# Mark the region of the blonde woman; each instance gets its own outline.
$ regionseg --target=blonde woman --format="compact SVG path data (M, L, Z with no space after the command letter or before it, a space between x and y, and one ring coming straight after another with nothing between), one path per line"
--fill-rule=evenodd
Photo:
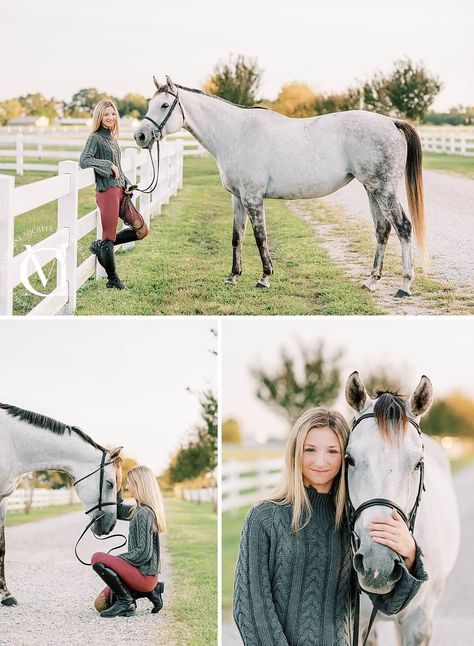
M117 275L115 267L114 246L144 238L148 232L147 226L140 214L133 207L124 209L126 222L131 225L116 233L123 196L133 194L131 184L121 169L121 151L118 143L119 121L118 110L111 100L102 100L96 105L93 115L92 132L80 157L80 168L94 168L96 183L96 201L100 211L102 226L102 239L91 243L90 251L97 256L98 261L105 269L108 277L107 288L125 289L125 286Z
M118 519L130 521L128 541L128 551L118 556L99 552L93 555L91 561L94 570L107 586L98 596L94 605L102 617L131 616L136 612L136 598L147 597L153 604L152 614L162 609L163 582L158 582L158 575L160 564L159 534L166 530L163 501L160 490L152 471L147 466L137 466L129 470L127 478L128 489L131 496L136 501L136 505L127 505L123 503L121 491L122 475L121 460L116 460L118 501L117 514Z
M286 448L286 465L282 487L269 499L255 506L248 514L242 531L239 556L234 583L234 618L245 644L268 646L350 646L355 596L349 533L344 522L345 490L344 452L349 438L349 427L340 413L316 407L304 413L293 426ZM384 597L380 610L387 615L399 612L413 597L426 577L421 560L421 554L402 518L391 531L396 533L397 550L404 560L406 568L392 592ZM384 521L373 525L373 540L383 543Z

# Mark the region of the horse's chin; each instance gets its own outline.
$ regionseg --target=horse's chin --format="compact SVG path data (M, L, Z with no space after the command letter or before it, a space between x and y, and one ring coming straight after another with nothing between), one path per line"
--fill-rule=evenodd
M369 581L367 581L363 578L359 577L359 584L364 591L368 593L375 594L384 595L390 593L393 589L397 581L389 582L381 582L376 586Z
M388 594L392 591L402 575L402 567L397 562L389 575L380 575L377 570L371 572L360 574L358 576L359 584L365 592L382 595Z
M115 518L99 518L94 522L93 526L93 533L97 536L104 536L109 534L113 530L115 526L116 520Z

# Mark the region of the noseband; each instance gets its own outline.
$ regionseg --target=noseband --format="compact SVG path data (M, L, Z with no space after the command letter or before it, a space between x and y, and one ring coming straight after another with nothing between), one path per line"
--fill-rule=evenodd
M351 544L353 555L357 552L360 544L360 540L355 530L355 523L357 519L363 511L371 507L382 506L397 510L412 534L413 533L418 509L421 499L422 493L425 489L424 484L424 463L422 458L420 465L420 475L417 496L414 504L407 517L405 512L399 505L388 499L382 498L375 498L364 502L355 509L350 498L348 482L348 464L346 460L345 476L346 480L346 502L345 506L346 518L351 540ZM359 630L360 598L360 594L362 589L356 576L357 582L357 590L353 642L353 646L358 646ZM377 614L380 603L378 596L374 603L363 645L365 646ZM352 431L362 421L369 418L375 418L374 413L367 413L360 416L352 425ZM422 437L421 429L417 422L411 417L408 417L408 421L417 431L420 438Z
M112 461L106 461L106 452L103 450L100 466L96 469L85 476L77 480L73 484L74 486L98 472L100 471L99 492L99 499L97 504L86 511L85 512L86 515L96 510L102 513L102 508L106 506L117 506L117 502L103 502L102 498L103 496L104 468L114 462ZM75 547L75 554L77 558L83 565L90 566L91 564L84 561L79 557L77 550L79 544L82 539L91 526L105 515L105 511L99 516L93 518L87 525L77 541ZM110 550L109 553L124 546L126 543L126 538L124 535L118 534L102 537L97 536L93 533L94 537L99 540L106 540L112 538L119 537L124 539L124 542Z
M168 93L175 97L173 102L163 120L159 124L149 116L144 116L142 120L149 120L155 127L152 132L152 135L157 148L156 161L156 169L153 161L152 152L153 145L148 149L153 172L153 177L149 185L145 189L141 189L136 185L129 187L133 190L137 190L142 193L149 194L155 190L158 184L159 178L160 157L159 146L160 142L163 138L163 129L177 105L179 105L183 118L183 122L185 119L184 112L177 93L176 94L168 90Z

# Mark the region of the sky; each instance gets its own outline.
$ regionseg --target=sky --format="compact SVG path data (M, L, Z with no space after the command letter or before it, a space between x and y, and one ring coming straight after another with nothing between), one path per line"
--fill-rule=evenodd
M194 424L200 422L200 408L197 393L210 387L216 393L217 381L217 358L211 351L217 349L217 340L209 330L217 328L217 321L208 318L165 319L135 317L126 319L89 317L85 319L59 317L52 319L0 319L0 401L38 412L68 424L78 426L99 443L109 447L123 446L124 455L150 467L158 474L166 468L171 455L187 437ZM186 392L189 386L196 394Z
M87 86L121 97L130 91L151 96L153 74L163 81L165 73L181 84L200 88L218 62L232 53L256 58L263 71L262 98L274 99L283 84L295 81L307 83L317 91L342 91L357 80L369 79L376 70L390 72L394 60L405 56L424 63L431 72L439 76L445 86L433 105L436 110L445 110L456 104L474 105L474 86L472 79L474 48L472 33L474 6L471 0L453 0L449 3L435 3L430 0L331 0L294 0L290 3L271 0L241 0L237 3L224 0L143 0L137 4L124 0L104 4L93 0L36 0L2 0L0 7L0 100L34 92L69 100L74 92Z
M474 399L473 367L474 363L474 317L349 317L332 317L261 319L224 319L223 324L222 419L237 418L246 438L255 438L260 433L270 436L285 437L288 427L285 418L272 411L255 397L255 382L250 372L251 367L262 367L270 371L280 365L280 352L283 347L293 356L301 345L313 347L322 340L329 355L343 349L344 355L340 363L343 388L348 375L357 370L363 380L372 370L382 366L396 374L404 377L403 393L410 396L424 373L432 381L435 397L440 398L454 391L460 391ZM334 406L348 417L350 412L342 392Z

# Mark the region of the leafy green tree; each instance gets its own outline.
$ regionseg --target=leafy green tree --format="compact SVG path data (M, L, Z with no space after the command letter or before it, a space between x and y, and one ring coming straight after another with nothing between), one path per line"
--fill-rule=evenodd
M213 73L204 86L204 90L211 94L214 94L234 103L245 106L251 106L255 104L257 100L256 96L260 86L263 72L258 66L256 59L248 58L242 55L231 55L227 61L219 61L215 67Z
M26 116L44 116L50 119L55 119L58 115L58 104L54 98L46 99L40 92L19 97L19 101L23 107L23 111Z
M337 353L333 356L328 358L325 354L323 344L318 344L316 348L308 349L301 347L299 351L299 356L292 356L285 350L281 351L281 365L273 371L268 371L263 368L253 368L252 373L257 383L256 397L293 423L303 411L311 407L326 405L331 405L337 397L341 386L340 371L338 364L341 353ZM298 370L298 364L302 362L302 370Z
M94 110L96 104L103 99L110 99L115 102L116 100L107 94L98 92L97 88L83 88L74 94L70 103L64 103L64 114L68 117L90 117Z
M142 119L146 113L148 108L148 100L143 95L131 93L129 93L117 101L117 106L120 116L129 116L135 118Z
M229 418L223 422L222 427L222 442L230 444L241 444L242 440L242 435L239 422L233 418Z
M380 73L376 73L372 78L372 79L363 83L360 89L362 95L364 108L367 110L389 115L392 108L392 102L387 90L388 78Z
M424 432L430 435L443 436L457 436L474 438L474 427L469 421L451 407L447 400L440 400L435 402L428 413L423 419L422 427Z
M21 103L18 99L10 99L4 101L0 103L0 125L5 125L9 120L23 115L24 111L23 105Z
M442 88L439 78L429 73L422 63L415 63L407 58L395 61L395 68L388 80L385 88L388 99L398 115L416 121L421 120Z

